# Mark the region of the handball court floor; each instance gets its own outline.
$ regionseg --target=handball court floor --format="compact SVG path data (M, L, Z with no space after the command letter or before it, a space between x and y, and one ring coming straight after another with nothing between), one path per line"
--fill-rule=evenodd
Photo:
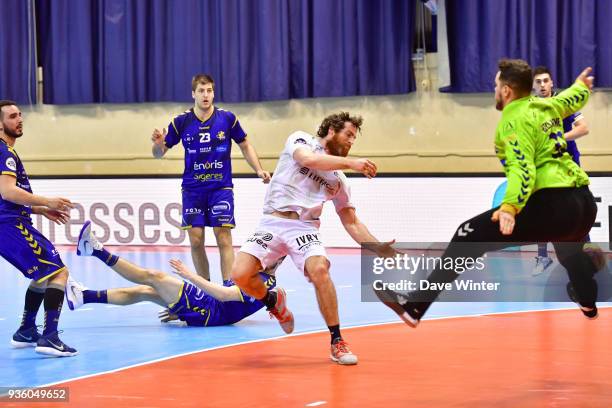
M329 361L329 335L317 308L314 290L288 259L277 271L278 285L288 290L288 305L295 314L296 328L292 336L283 336L279 325L262 310L236 325L224 327L191 328L176 324L160 324L157 319L158 305L146 303L124 307L92 304L71 312L65 304L60 325L63 340L81 353L73 358L44 358L29 349L11 349L9 341L20 320L27 280L11 266L0 259L0 330L5 340L0 343L0 387L68 386L69 403L29 403L0 401L0 406L149 407L233 407L318 407L612 407L612 310L602 303L598 320L588 321L572 303L436 303L418 329L410 329L382 304L361 302L359 252L352 250L330 249L332 276L337 287L343 335L359 358L358 366L341 367ZM74 278L94 290L131 285L95 259L76 257L73 247L59 249ZM168 260L176 256L192 266L188 248L134 247L115 249L117 254L140 265L169 271ZM529 276L533 255L501 255L494 260L505 274L525 270L525 279L539 284L550 274L566 275L557 264L538 277ZM218 257L214 248L208 248L213 280L219 282Z

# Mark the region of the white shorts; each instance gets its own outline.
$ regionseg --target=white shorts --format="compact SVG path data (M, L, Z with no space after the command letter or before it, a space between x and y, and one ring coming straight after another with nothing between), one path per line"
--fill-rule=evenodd
M297 268L303 272L306 259L313 256L323 256L327 258L326 252L321 240L321 236L316 224L299 220L287 219L264 214L254 234L250 236L240 250L259 259L264 269L273 267L288 254Z

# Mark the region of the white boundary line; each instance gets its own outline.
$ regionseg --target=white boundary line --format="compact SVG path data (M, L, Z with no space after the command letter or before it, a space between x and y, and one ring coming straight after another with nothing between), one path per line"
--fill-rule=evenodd
M47 387L98 376L123 371L129 369L160 362L189 355L242 345L282 339L318 333L327 333L326 329L318 329L289 335L285 335L262 339L258 339L235 343L196 350L131 365L97 373L82 376L37 386L32 386L37 388L42 387ZM423 320L428 321L454 319L501 315L556 311L573 310L579 311L578 307L562 307L560 308L553 308L512 311L498 312L479 314L471 314L451 316L441 316ZM403 323L400 319L399 321L394 321L373 323L369 323L344 327L343 330L375 326ZM606 306L597 307L600 309L612 308L612 305ZM408 328L406 330L416 330Z

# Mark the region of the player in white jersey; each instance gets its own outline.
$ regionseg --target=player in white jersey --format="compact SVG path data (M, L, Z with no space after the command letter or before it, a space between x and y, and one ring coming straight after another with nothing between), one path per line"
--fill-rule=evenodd
M340 333L336 291L329 274L330 265L319 232L319 217L325 202L331 200L346 231L358 243L372 243L369 248L381 256L393 256L396 252L391 246L394 241L380 243L356 216L355 208L350 200L350 190L345 176L341 170L351 169L371 178L376 176L377 167L371 160L346 158L362 125L362 118L343 112L325 117L315 137L300 130L290 135L282 152L267 191L263 210L264 214L255 232L242 247L235 260L232 272L232 280L246 293L264 303L271 314L277 318L286 333L292 333L294 326L293 314L286 308L286 293L282 290L275 292L270 291L258 281L257 272L288 254L294 263L314 285L320 310L331 334L331 359L340 364L357 364L357 357L350 350Z

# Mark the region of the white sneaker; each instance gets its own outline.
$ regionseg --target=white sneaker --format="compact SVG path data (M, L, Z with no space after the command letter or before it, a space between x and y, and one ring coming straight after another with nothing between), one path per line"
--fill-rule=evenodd
M65 291L67 303L70 310L74 310L80 307L84 304L83 291L88 290L85 286L78 282L73 279L69 276L66 285L66 289Z
M276 291L277 295L277 300L275 306L271 309L267 310L272 318L273 317L277 319L281 327L286 334L292 333L294 329L294 317L292 312L287 308L286 303L287 297L286 292L283 288L277 287L271 291Z
M101 243L99 243L91 231L91 221L86 221L81 230L79 236L77 246L77 256L91 256L94 250L101 250L103 247Z
M534 276L538 275L542 273L551 265L552 265L553 261L550 257L545 257L537 256L535 257L536 261L535 265L532 271L532 275Z
M341 365L354 365L358 363L358 359L356 355L352 353L347 343L343 340L340 340L335 343L331 345L331 350L330 357L332 361L336 362Z

